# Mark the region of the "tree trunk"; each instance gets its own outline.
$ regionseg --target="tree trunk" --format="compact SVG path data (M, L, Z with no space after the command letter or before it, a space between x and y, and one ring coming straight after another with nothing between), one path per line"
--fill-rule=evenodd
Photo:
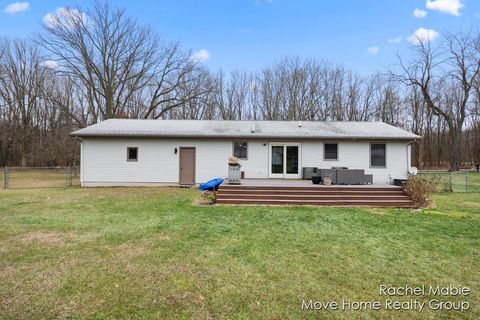
M452 127L451 132L451 142L450 163L450 170L453 171L458 171L460 168L460 162L461 156L460 158L461 148L461 142L462 130L460 129L453 129Z
M417 165L419 169L423 169L424 167L424 143L423 141L419 141L416 143L417 147Z

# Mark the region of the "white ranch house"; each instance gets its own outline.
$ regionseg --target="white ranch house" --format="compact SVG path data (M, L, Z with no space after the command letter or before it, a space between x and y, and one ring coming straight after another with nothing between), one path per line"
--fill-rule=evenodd
M422 137L381 122L240 121L190 120L138 120L112 119L75 131L71 135L81 138L81 185L85 187L96 186L122 186L171 185L201 183L217 177L228 178L228 157L234 155L241 159L241 169L246 179L301 179L303 167L364 169L366 174L373 174L373 184L390 184L393 179L405 179L411 167L411 145L413 141Z

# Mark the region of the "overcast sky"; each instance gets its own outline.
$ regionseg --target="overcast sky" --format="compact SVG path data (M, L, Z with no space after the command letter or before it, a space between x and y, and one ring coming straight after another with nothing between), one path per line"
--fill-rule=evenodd
M208 66L213 70L222 69L227 72L236 69L254 71L286 55L324 59L333 63L341 63L357 72L366 73L394 65L396 52L405 53L408 46L418 38L437 41L440 33L450 30L466 30L472 27L477 28L480 21L480 0L283 0L177 0L137 1L119 0L111 3L126 8L128 14L136 18L140 23L151 24L167 40L180 41L185 49L189 49ZM48 14L66 6L87 6L90 1L43 0L22 2L0 0L0 36L29 36L35 31L42 30L42 24Z

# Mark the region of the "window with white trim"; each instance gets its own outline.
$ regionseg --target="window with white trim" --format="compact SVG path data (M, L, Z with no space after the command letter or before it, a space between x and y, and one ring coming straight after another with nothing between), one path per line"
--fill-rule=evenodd
M373 167L386 167L386 144L384 143L373 143L371 144L370 145L370 166Z
M324 160L338 160L338 144L336 143L324 143Z
M247 151L248 147L248 143L246 142L242 142L238 141L240 142L233 142L233 156L234 156L240 159L247 159L248 155Z
M134 162L138 161L138 147L127 147L127 161Z

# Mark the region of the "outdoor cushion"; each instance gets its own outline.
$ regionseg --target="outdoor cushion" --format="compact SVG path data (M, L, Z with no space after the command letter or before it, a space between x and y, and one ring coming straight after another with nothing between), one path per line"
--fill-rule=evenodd
M364 184L373 184L373 174L365 174L364 177Z
M337 180L337 184L343 184L350 185L359 184L363 184L364 178L364 170L362 169L338 169L336 170Z

